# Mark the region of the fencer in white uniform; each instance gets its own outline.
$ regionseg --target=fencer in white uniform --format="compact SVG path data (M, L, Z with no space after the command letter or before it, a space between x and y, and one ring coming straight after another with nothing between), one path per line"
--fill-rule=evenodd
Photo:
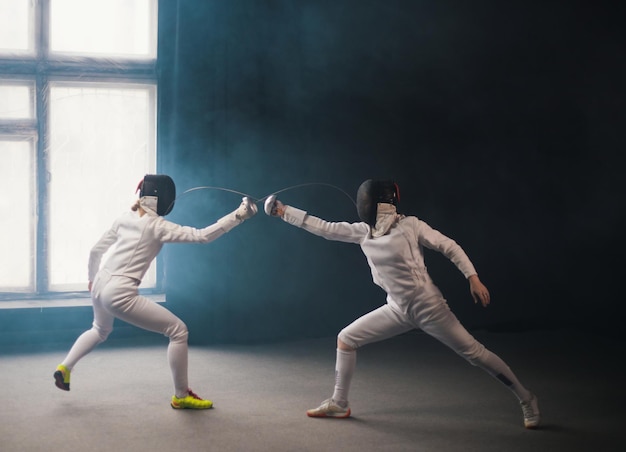
M54 372L55 385L61 389L70 391L70 373L79 360L107 339L112 330L115 317L145 330L161 333L169 338L167 355L175 390L171 403L172 408L206 409L212 407L212 402L200 398L189 389L188 378L188 329L184 322L163 306L138 294L138 288L145 273L165 243L207 243L213 241L254 215L257 211L257 206L245 196L239 207L213 224L202 229L179 225L162 218L172 210L176 196L174 181L167 175L145 175L138 188L139 198L131 210L120 216L98 241L90 252L88 266L88 287L91 293L94 316L92 328L79 336L66 357ZM105 263L101 264L103 254L113 247Z
M350 384L356 365L356 350L366 344L383 340L416 329L420 329L442 342L472 364L481 368L500 381L515 394L521 404L526 428L536 428L541 420L536 396L522 385L508 366L496 355L488 350L469 333L450 310L446 301L428 273L424 260L423 247L440 252L452 261L469 282L474 301L486 307L490 302L489 292L481 282L472 263L462 248L453 240L414 216L405 216L398 213L396 208L399 195L398 186L392 181L366 180L359 188L357 195L357 211L362 222L328 222L299 209L282 204L275 196L268 197L264 208L268 215L281 217L286 222L329 240L359 244L371 269L373 281L387 293L386 304L359 318L342 330L337 339L336 377L334 394L318 407L307 411L307 416L344 418L350 416L348 397Z

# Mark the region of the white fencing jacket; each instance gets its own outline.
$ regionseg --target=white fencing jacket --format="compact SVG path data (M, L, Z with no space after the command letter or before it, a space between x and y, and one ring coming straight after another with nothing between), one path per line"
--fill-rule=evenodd
M381 287L387 294L387 302L394 308L406 314L413 304L425 296L432 295L433 284L424 262L423 247L438 251L451 260L466 278L477 273L475 268L462 248L452 239L444 235L416 217L400 215L395 212L395 208L385 218L377 217L377 226L386 223L387 232L383 236L373 237L372 232L377 228L371 228L367 223L329 222L308 214L305 211L286 205L283 220L293 225L329 240L360 244L370 267L374 283ZM389 222L389 215L395 216L395 221Z
M89 281L93 281L99 269L103 255L111 246L116 245L115 252L110 255L102 267L112 275L125 276L141 281L152 261L160 251L164 243L207 243L216 239L242 222L236 216L235 212L230 213L211 225L202 229L179 225L166 220L151 210L146 210L146 214L141 216L136 212L127 212L117 219L109 230L105 232L91 250L88 265L88 275Z

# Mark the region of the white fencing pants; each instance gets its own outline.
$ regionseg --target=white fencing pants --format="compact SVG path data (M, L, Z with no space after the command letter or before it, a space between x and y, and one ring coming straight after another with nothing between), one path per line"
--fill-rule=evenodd
M514 374L504 361L487 349L466 330L452 312L438 290L433 285L433 297L429 297L422 305L418 303L409 310L409 314L400 313L387 304L359 318L345 328L339 333L338 338L352 348L356 349L366 344L381 341L415 329L420 329L449 347L472 364L481 368L497 379L513 392L519 400L527 400L530 395L529 391L522 386Z
M114 318L118 318L130 324L146 330L161 333L169 338L169 343L167 356L172 374L176 395L181 397L187 395L188 387L188 330L184 322L164 307L138 294L138 284L136 280L122 276L113 276L104 271L100 271L96 277L92 289L92 298L94 317L92 328L81 335L74 344L62 364L71 370L79 360L90 352L99 344L105 341L113 329Z

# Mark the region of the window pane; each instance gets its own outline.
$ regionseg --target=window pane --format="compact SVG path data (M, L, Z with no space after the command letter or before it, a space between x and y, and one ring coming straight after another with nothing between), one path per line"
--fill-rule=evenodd
M125 56L156 58L156 0L51 0L50 49L54 52L69 52L90 55Z
M33 11L33 4L32 0L0 0L0 54L23 53L33 53L34 32L33 21L34 16Z
M33 117L33 87L26 85L11 84L0 81L0 119L25 119Z
M49 274L50 290L86 290L88 253L91 248L118 215L128 210L136 198L134 191L140 179L155 170L155 87L151 85L120 86L88 84L84 85L53 83L50 89L50 177ZM156 273L153 268L141 287L154 287Z
M33 171L33 145L31 141L0 141L0 203L0 256L0 291L30 291L34 289L34 235L33 212L34 208Z

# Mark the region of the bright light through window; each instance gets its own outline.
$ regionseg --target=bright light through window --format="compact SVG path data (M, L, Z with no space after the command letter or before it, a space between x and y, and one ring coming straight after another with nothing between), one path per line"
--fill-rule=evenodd
M15 292L29 291L33 289L34 270L31 264L34 251L34 226L33 153L33 141L0 141L0 202L0 248L2 256L0 260L0 289Z
M32 110L33 102L32 94L33 90L31 86L25 85L20 85L4 83L0 83L0 119L23 119L32 118L33 114Z
M91 248L118 215L128 210L136 198L134 190L143 175L155 171L154 148L154 114L151 108L154 96L154 86L134 86L115 88L109 86L52 84L50 92L50 233L49 238L50 290L84 290L86 282L86 262ZM143 286L154 286L156 273L153 269L143 282Z
M46 296L52 292L85 292L87 288L87 266L90 249L119 215L128 210L136 198L135 188L145 173L156 173L157 71L158 0L0 0L0 194L0 300L33 296ZM158 289L156 259L141 284L142 289Z
M51 0L50 47L52 52L62 52L79 53L83 55L96 55L100 54L152 58L156 57L156 41L153 37L156 31L154 27L156 14L154 0Z
M33 47L33 0L0 0L0 53L22 53L26 51L32 51Z

